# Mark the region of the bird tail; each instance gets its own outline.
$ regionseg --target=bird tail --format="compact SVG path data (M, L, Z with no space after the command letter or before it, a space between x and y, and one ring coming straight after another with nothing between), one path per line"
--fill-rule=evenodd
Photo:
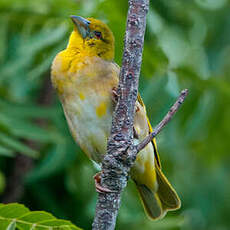
M163 218L169 209L170 210L175 210L179 208L180 208L181 203L179 198L176 192L160 169L156 165L156 174L157 178L158 188L156 191L153 191L145 185L136 183L144 208L147 214L150 218L154 220Z

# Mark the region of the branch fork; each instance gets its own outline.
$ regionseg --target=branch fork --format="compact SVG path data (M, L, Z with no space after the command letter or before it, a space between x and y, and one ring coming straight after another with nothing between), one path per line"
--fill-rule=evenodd
M188 94L188 89L184 89L180 94L176 101L173 105L168 112L157 126L153 129L154 131L147 136L142 142L136 145L131 144L124 152L126 155L126 163L129 164L128 162L131 162L130 167L132 166L136 159L137 154L149 144L162 130L169 122L178 110L183 103ZM118 192L120 191L111 190L104 188L100 185L100 181L99 176L100 178L100 173L98 173L94 176L96 183L96 191L100 193L104 193L102 192L109 193L114 192ZM119 133L115 138L119 137Z
M120 73L119 85L115 97L116 107L114 112L112 121L111 134L108 140L107 151L102 162L102 168L100 180L100 186L106 190L104 191L99 191L94 220L92 227L93 230L114 230L117 216L120 205L122 192L127 184L130 169L134 163L137 155L163 128L168 123L184 101L188 93L187 89L182 91L175 103L160 123L155 127L153 132L146 137L140 144L134 145L133 141L134 133L133 128L135 109L135 105L137 98L139 77L142 59L142 55L146 22L146 16L149 6L149 0L129 0L129 6L125 37L125 45L123 55L122 67Z

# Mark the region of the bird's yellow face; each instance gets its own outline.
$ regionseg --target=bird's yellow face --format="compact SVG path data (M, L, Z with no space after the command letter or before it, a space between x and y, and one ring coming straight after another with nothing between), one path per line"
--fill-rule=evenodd
M99 20L91 18L84 19L84 18L77 16L71 16L71 18L74 24L74 30L71 35L70 38L68 46L70 48L76 48L88 53L85 55L92 56L97 56L102 58L106 60L113 60L114 56L114 37L111 31L108 26Z

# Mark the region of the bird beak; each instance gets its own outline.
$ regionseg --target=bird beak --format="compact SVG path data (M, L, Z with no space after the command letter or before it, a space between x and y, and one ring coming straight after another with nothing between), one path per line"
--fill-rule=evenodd
M81 35L83 39L84 39L90 35L90 31L89 24L90 26L90 21L82 17L78 16L75 16L73 15L69 17L72 19L72 20L74 24L78 30L78 31Z

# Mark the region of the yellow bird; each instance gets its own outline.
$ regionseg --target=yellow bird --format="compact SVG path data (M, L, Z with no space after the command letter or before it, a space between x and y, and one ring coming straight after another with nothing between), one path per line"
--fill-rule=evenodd
M114 108L114 94L113 90L118 84L120 68L114 61L114 37L108 26L99 20L91 18L86 19L79 16L70 16L74 24L74 29L70 36L66 49L57 54L52 65L51 77L53 86L56 88L71 132L75 140L90 159L100 164L106 151L108 136L109 138L112 119L112 115ZM161 171L161 166L160 159L158 154L155 140L152 140L138 155L135 163L130 173L136 185L146 212L151 219L158 219L163 217L168 210L174 210L180 208L180 200L175 191ZM135 142L137 143L144 139L152 130L151 126L148 120L144 104L139 94L136 104L136 109L134 122L135 136Z

